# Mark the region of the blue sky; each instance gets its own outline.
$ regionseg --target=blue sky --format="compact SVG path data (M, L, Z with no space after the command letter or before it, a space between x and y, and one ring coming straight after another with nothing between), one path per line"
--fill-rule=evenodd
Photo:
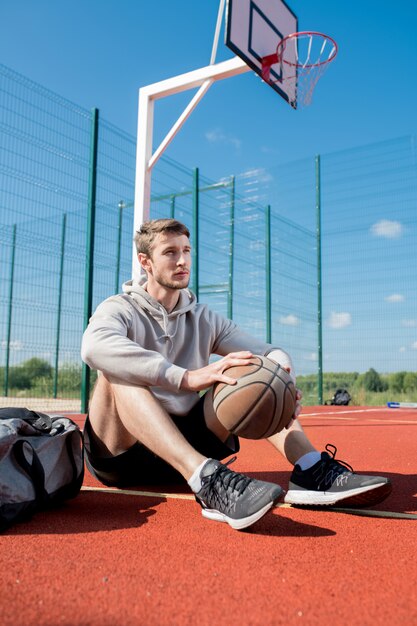
M169 148L167 154L190 167L199 165L207 176L215 178L280 161L294 160L415 132L417 112L417 84L415 80L417 4L412 0L396 3L386 0L353 0L348 3L328 0L292 0L288 4L298 17L300 30L318 30L333 36L339 44L339 55L317 87L312 107L295 112L252 73L222 81L213 86ZM2 0L0 8L0 62L86 108L97 106L103 117L132 134L136 133L138 88L209 64L218 9L218 0L160 0L156 2L131 0ZM188 92L157 103L155 122L155 143L163 137L192 95ZM216 60L224 60L234 55L223 45L223 33Z
M251 72L214 84L165 153L188 167L199 166L204 175L214 180L233 174L265 169L301 159L312 159L317 154L329 154L417 133L417 83L415 79L417 56L417 3L413 0L404 0L398 3L385 0L353 0L347 4L336 0L289 0L288 4L298 17L300 30L323 31L338 41L339 55L317 86L311 107L295 111ZM102 117L131 134L136 135L138 88L209 64L218 9L218 0L161 0L157 2L136 0L2 0L0 6L0 62L85 108L99 107ZM384 300L398 316L397 323L408 335L389 346L394 361L387 364L387 354L378 347L374 362L366 362L380 370L416 369L417 343L416 287L410 281L406 295L396 289L395 278L408 264L407 257L400 261L400 250L415 250L415 214L409 208L410 224L397 236L392 229L401 228L387 210L373 212L367 234L385 250L394 244L398 247L395 267L391 266L392 284L385 298L397 296L397 300ZM333 298L325 301L327 333L336 332L349 346L354 336L361 344L366 335L356 333L355 318L369 316L369 311L362 312L352 293L336 293L336 276L329 280ZM157 102L154 134L156 147L192 97L192 91ZM314 217L291 212L287 217L314 229ZM228 60L234 55L224 45L222 32L216 61ZM328 350L331 361L325 369L337 369L337 355ZM363 369L353 357L343 369Z

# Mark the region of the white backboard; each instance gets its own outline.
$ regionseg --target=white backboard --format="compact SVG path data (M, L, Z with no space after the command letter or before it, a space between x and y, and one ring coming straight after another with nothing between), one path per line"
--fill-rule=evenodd
M226 45L250 67L262 77L262 58L275 53L278 43L288 35L298 31L298 21L295 15L283 0L227 0L225 38ZM270 68L270 85L276 91L288 102L296 108L296 82L282 82L282 72L286 70L277 63Z

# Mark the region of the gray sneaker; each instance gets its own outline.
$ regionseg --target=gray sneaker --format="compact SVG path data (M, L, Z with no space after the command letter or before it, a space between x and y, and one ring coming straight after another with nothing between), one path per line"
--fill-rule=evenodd
M354 473L352 468L346 463L335 459L337 448L330 444L326 444L326 452L321 452L321 460L307 470L301 470L300 466L295 465L290 479L288 492L285 497L285 502L296 505L313 506L333 505L352 506L371 506L382 501L391 493L392 487L391 482L385 477L361 475Z
M227 466L237 458L233 457L227 464L221 464L218 460L210 459L203 467L200 474L202 485L201 490L195 495L197 502L202 506L202 515L209 519L228 523L233 529L243 529L253 524L269 511L282 496L284 492L279 485L250 478L242 474L231 471Z

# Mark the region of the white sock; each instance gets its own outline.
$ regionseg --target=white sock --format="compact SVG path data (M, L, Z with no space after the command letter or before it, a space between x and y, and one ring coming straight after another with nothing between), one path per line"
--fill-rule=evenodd
M302 471L310 468L311 467L321 459L321 453L317 451L312 451L308 453L307 453L300 458L297 462L296 464L300 466Z
M194 493L198 493L201 489L202 485L200 477L200 474L202 469L209 459L205 459L195 470L190 478L187 482L190 487L193 491Z

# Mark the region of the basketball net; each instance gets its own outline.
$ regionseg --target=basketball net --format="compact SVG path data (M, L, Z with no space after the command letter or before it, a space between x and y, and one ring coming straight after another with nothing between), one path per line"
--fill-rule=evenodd
M330 63L336 56L338 49L336 42L329 36L316 32L298 32L290 35L281 40L277 47L276 53L267 56L262 59L262 77L266 82L285 84L291 106L298 108L307 107L311 102L313 93L317 83L327 69Z

